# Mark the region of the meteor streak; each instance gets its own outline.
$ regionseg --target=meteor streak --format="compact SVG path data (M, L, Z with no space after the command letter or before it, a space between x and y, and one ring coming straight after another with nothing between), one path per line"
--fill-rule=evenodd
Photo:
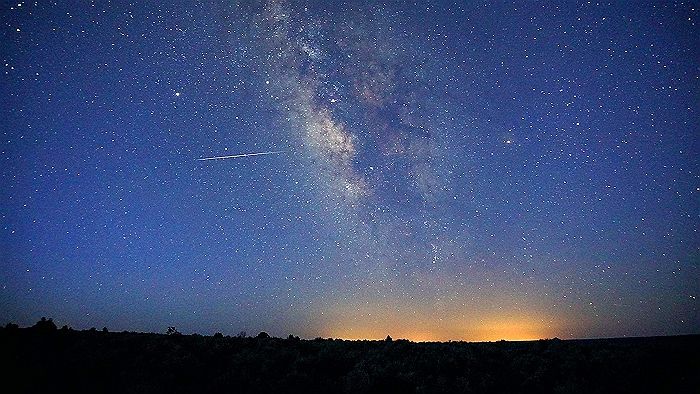
M263 155L276 154L282 153L285 151L267 151L269 152L248 153L232 155L224 156L219 156L202 158L196 159L199 161L213 160L238 158Z

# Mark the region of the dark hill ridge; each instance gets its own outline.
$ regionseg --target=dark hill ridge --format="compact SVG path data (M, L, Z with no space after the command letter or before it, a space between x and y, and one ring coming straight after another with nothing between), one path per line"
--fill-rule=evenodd
M170 335L122 332L58 330L47 324L39 327L23 329L9 326L0 330L0 352L4 369L1 391L10 393L66 392L153 393L287 393L291 392L362 393L622 393L696 392L700 384L700 336L581 340L546 340L523 342L468 343L464 342L432 343L415 343L404 340L366 341L348 341L328 339L304 340L291 336L287 339L272 338L261 335L256 338L190 335L179 335L175 329Z

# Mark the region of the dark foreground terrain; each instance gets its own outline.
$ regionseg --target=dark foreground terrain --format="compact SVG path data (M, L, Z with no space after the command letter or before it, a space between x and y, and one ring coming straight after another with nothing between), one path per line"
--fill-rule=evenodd
M258 338L188 335L180 335L174 330L168 335L123 332L83 331L38 327L21 329L9 326L0 330L0 354L3 371L0 391L7 393L91 392L138 393L193 393L197 392L262 393L309 392L348 393L688 393L700 390L700 336L586 340L545 340L526 342L466 343L413 343L405 340L367 341L347 341L327 339L306 340L270 338L261 334Z

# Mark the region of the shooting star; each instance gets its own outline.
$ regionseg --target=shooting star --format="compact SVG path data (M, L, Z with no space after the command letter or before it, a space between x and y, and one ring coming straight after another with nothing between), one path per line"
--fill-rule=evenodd
M213 160L226 159L238 158L255 156L264 155L277 154L285 152L283 151L267 151L269 152L248 153L232 155L224 156L207 157L196 159L199 161Z

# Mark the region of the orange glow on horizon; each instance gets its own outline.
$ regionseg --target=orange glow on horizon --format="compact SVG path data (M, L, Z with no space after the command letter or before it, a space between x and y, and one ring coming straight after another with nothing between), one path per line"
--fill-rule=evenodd
M470 341L494 341L501 340L518 341L544 339L553 337L553 330L539 322L523 320L505 320L501 322L496 322L486 323L475 329L471 330Z
M382 340L388 335L395 339L407 339L416 342L460 341L481 342L504 340L513 341L522 341L544 339L554 337L551 330L546 330L541 327L516 322L510 323L506 322L499 324L485 325L478 328L466 330L462 335L449 335L456 330L437 329L433 331L423 330L386 329L386 330L366 328L339 330L331 330L327 337L349 340Z
M561 327L554 321L531 315L512 315L490 317L472 321L464 321L463 319L449 318L438 321L415 319L407 319L400 316L388 316L383 319L370 322L359 319L340 319L340 321L331 321L322 332L323 336L333 338L353 340L382 340L388 335L395 339L406 339L416 342L453 341L463 341L480 342L504 340L513 341L533 340L551 338L557 336Z

